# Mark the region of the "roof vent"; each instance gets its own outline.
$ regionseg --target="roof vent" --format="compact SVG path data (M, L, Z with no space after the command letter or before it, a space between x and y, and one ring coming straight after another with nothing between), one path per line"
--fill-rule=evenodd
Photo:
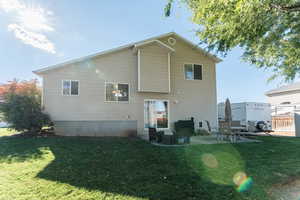
M173 46L176 44L176 39L171 37L169 38L168 39L168 43Z

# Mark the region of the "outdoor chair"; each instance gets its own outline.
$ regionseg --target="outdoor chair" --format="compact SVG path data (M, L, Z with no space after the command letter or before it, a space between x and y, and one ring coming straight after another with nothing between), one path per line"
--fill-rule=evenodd
M224 136L225 137L230 140L231 143L236 143L237 139L237 133L234 132L231 128L231 127L228 122L224 122L220 123L220 130L218 134L217 135L217 140L224 140Z
M156 128L149 128L148 132L149 134L149 141L152 142L152 141L160 143L161 141L162 143L162 140L164 133L163 131L157 131Z

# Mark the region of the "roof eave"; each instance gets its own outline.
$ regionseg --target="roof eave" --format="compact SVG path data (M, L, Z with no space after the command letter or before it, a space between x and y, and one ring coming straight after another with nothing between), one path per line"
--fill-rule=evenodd
M187 43L194 47L206 55L212 59L217 63L219 63L223 61L223 60L212 54L206 51L197 45L193 43L187 39L186 39L178 34L174 32L171 33Z
M171 47L158 40L151 40L149 41L138 43L134 45L136 48L140 47L145 46L152 43L156 43L162 47L163 47L173 52L176 52L174 51L176 50Z
M54 65L47 67L42 68L38 70L32 72L40 76L44 73L61 67L80 62L99 56L104 55L111 53L113 53L124 49L133 47L137 44L144 43L148 41L152 41L155 40L159 42L161 42L157 39L169 36L174 35L192 46L213 60L217 63L222 62L223 60L214 55L209 53L198 46L194 44L190 41L181 36L174 32L170 32L170 33L163 34L155 37L150 38L137 42L132 43L130 44L115 48L104 51L94 54L83 57L76 59L69 60L69 61ZM175 50L167 45L163 44L166 46L171 50Z

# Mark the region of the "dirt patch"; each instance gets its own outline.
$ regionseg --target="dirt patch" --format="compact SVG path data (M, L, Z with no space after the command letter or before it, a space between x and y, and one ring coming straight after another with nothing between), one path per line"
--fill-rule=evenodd
M43 130L39 133L34 133L24 132L16 134L11 135L10 137L24 137L28 138L35 137L57 137L52 129L45 129Z
M279 200L299 200L300 194L300 177L289 177L286 181L273 185L269 192L268 192L272 198L272 199Z
M20 134L16 134L9 136L12 137L21 137L25 138L40 137L59 137L54 134L40 134L24 133L18 133Z

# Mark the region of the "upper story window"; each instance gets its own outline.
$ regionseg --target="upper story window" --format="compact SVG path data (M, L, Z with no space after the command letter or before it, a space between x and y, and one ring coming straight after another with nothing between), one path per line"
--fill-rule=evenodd
M202 80L202 65L194 64L185 64L184 67L185 79L188 80Z
M129 84L113 83L107 83L105 84L106 100L108 102L128 102L129 100Z
M79 94L79 81L71 80L63 80L62 92L64 96L78 96Z

